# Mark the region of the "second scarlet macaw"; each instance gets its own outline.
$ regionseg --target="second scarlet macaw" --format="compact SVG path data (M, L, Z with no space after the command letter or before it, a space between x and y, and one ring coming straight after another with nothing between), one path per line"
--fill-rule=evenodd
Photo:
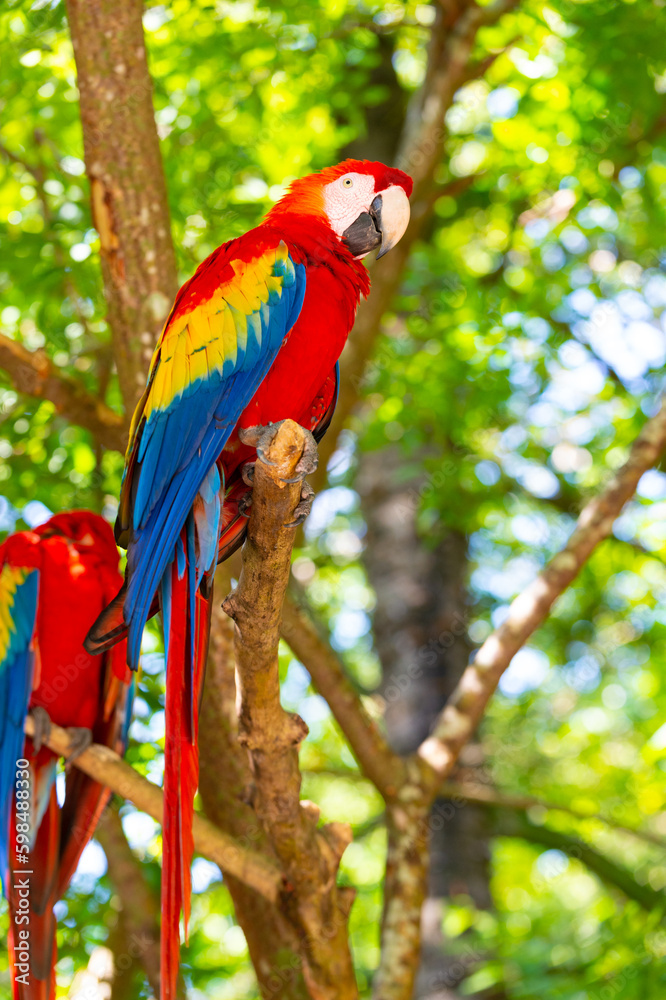
M15 1000L52 1000L55 996L56 926L53 905L63 895L111 793L75 767L67 774L63 806L59 806L55 785L57 756L41 743L52 722L68 729L78 751L93 740L122 753L126 740L131 700L124 642L99 659L82 648L87 629L119 586L118 554L111 529L102 518L86 510L55 515L35 530L15 533L0 546L0 875L10 911L9 946ZM36 738L24 737L24 723L29 710L34 715Z
M377 162L350 160L296 181L258 227L218 248L180 290L154 354L145 391L134 413L115 537L128 551L126 583L116 599L90 630L86 648L99 652L127 633L129 666L137 666L144 624L155 608L154 596L159 590L164 622L167 670L162 899L163 929L162 998L174 997L177 966L179 913L183 907L186 927L189 908L192 807L198 778L197 715L209 625L209 597L215 564L242 542L248 478L266 427L290 417L320 437L331 419L337 392L337 362L352 327L360 297L369 291L369 277L360 259L377 248L381 257L402 237L409 220L410 176ZM305 475L313 466L307 455L300 470Z

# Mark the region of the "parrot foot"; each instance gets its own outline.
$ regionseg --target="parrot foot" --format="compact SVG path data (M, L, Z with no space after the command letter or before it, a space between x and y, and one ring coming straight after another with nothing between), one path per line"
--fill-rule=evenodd
M32 739L35 751L38 752L41 748L50 738L52 726L51 720L46 710L40 706L35 706L29 713L33 720L34 728L34 733Z
M315 492L308 482L303 480L301 490L301 498L294 510L294 520L284 525L284 527L296 527L303 523L310 513L315 495Z
M90 729L81 727L68 727L66 731L69 737L71 751L65 762L66 769L93 743L92 732Z
M275 435L277 429L283 421L279 421L265 426L260 425L239 429L238 434L240 441L244 444L255 448L259 460L270 466L275 466L274 462L267 457L266 453ZM299 483L308 475L316 470L318 463L318 453L316 441L311 433L304 429L305 443L303 453L296 466L294 477L281 481L287 484ZM253 485L254 470L253 463L247 463L243 468L242 475L244 482L249 485Z
M258 425L238 429L238 436L241 442L246 445L255 448L259 459L267 465L274 466L276 463L267 458L265 449L269 447L277 428L281 422L271 423L264 426Z

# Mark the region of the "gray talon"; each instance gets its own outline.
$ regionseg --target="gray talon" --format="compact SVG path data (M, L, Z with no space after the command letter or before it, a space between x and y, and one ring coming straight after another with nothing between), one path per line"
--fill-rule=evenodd
M67 731L70 741L71 752L65 762L66 768L84 752L93 742L91 730L83 727L67 727Z
M309 483L303 481L301 492L301 499L294 510L294 520L285 524L284 527L296 527L303 523L310 514L315 493Z
M249 510L252 505L252 492L249 491L239 498L238 503L238 513L244 517L249 517Z
M245 484L251 487L253 486L254 482L255 463L251 462L248 462L243 465L241 472L241 476Z
M258 425L246 428L240 428L238 434L240 441L244 444L255 448L258 456L266 465L273 466L276 464L266 457L264 449L269 446L274 436L275 428L279 425L271 423L265 426Z
M274 462L267 457L263 447L260 443L256 448L257 456L265 465L271 466L276 466L277 463Z
M46 710L40 706L36 706L30 712L34 725L34 733L32 740L35 751L38 752L41 748L50 738L52 725L50 718Z

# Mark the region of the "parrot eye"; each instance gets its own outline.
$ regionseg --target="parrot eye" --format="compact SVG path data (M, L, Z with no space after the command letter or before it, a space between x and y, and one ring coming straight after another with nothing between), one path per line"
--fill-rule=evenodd
M352 188L353 186L353 180L351 177L348 177L344 178L342 183L345 188Z

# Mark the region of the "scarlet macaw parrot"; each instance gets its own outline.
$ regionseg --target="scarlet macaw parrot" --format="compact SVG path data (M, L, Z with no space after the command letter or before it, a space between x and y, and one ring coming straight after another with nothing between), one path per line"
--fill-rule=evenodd
M128 550L127 578L120 594L89 631L87 649L100 651L127 633L129 666L137 666L143 627L155 609L154 596L159 587L164 622L167 669L162 898L163 930L162 997L166 1000L174 996L179 944L178 925L182 906L186 930L189 910L192 808L198 779L197 716L209 626L209 599L214 566L243 540L252 459L261 451L266 427L290 417L321 437L335 407L338 360L352 326L360 297L369 291L369 277L360 259L378 247L380 257L398 241L407 227L412 180L405 173L376 162L350 160L296 181L258 227L213 251L179 292L153 356L146 389L133 416L115 539ZM298 470L303 476L314 468L315 442ZM306 490L300 516L308 510Z
M69 729L77 753L93 739L120 752L124 751L131 701L124 642L101 658L88 654L83 647L86 630L119 587L118 554L110 526L97 514L81 511L56 515L40 527L10 536L0 547L0 874L10 910L9 948L15 1000L51 1000L55 995L56 927L53 906L64 893L111 792L74 768L66 776L64 804L59 807L55 787L57 756L42 743L52 722ZM30 710L36 725L35 739L24 737L24 722Z

